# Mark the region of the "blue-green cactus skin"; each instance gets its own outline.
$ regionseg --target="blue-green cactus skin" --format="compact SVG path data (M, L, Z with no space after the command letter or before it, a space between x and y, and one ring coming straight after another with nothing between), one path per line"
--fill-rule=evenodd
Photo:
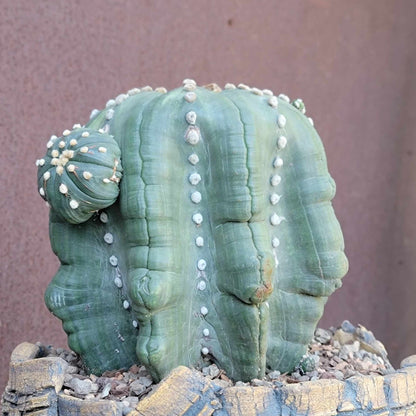
M100 373L108 369L127 367L137 361L146 365L157 381L178 365L199 366L211 360L219 364L233 380L246 380L262 377L267 369L291 371L305 353L328 296L339 287L348 267L341 230L330 203L335 193L335 185L328 173L324 149L300 99L290 103L286 96L276 97L269 91L229 85L222 92L198 87L188 79L181 88L168 92L163 89L133 90L108 102L105 110L94 113L89 123L49 142L47 156L37 161L40 194L51 204L50 231L52 246L62 265L45 293L46 305L63 323L71 348L80 354L91 372Z

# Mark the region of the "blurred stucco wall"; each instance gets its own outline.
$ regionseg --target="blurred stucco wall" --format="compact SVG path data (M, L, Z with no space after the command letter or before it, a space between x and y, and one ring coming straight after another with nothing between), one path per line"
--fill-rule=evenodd
M385 343L394 361L416 351L416 223L413 216L416 206L415 78L416 4L415 0L287 0L265 1L225 0L199 1L136 0L42 1L0 0L0 167L0 224L1 228L0 251L0 388L6 383L9 354L15 345L25 340L66 346L66 339L59 321L50 315L43 303L43 292L58 266L48 241L48 209L37 194L35 159L42 156L49 136L88 119L91 109L103 107L108 99L135 86L151 85L172 88L180 85L183 78L190 77L202 84L214 81L223 86L226 82L243 83L303 98L327 149L330 171L338 184L338 193L334 201L336 212L343 227L350 269L343 286L329 301L321 326L336 325L344 319L367 326Z

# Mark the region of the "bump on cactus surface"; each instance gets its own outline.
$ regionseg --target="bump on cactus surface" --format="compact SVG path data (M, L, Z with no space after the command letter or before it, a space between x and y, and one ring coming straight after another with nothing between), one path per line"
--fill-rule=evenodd
M79 127L72 131L66 130L60 139L53 135L47 145L47 155L42 159L38 160L38 182L40 194L51 206L59 214L70 223L82 223L89 219L97 210L105 208L113 204L116 200L119 192L118 183L121 177L120 150L117 143L109 134Z
M45 293L47 307L61 319L72 349L80 354L90 371L100 373L108 369L127 367L137 360L146 365L157 381L178 365L201 366L214 360L234 380L247 380L264 376L266 368L288 372L298 364L305 352L328 297L339 285L348 268L341 230L330 203L335 193L335 185L328 173L324 148L301 99L291 102L286 95L275 96L271 91L227 84L223 91L215 83L203 88L187 78L181 88L168 92L163 88L134 89L109 101L103 111L93 110L89 123L50 141L46 157L37 161L39 192L50 204L50 232L52 247L62 264Z

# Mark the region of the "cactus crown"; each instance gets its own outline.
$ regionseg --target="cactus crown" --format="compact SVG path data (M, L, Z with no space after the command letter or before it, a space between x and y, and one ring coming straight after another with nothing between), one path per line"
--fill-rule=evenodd
M104 111L94 110L86 126L75 125L72 131L64 131L62 138L52 137L48 143L46 156L37 161L39 193L50 205L50 233L52 248L61 261L61 267L46 291L45 298L48 308L61 319L72 349L80 354L91 372L99 373L107 369L126 367L137 361L144 363L157 381L178 365L198 366L214 360L234 379L246 380L264 375L266 368L290 371L296 366L305 352L328 296L338 287L347 270L342 234L330 202L335 193L335 185L327 170L325 154L312 120L306 117L304 102L298 99L291 102L286 95L275 96L271 91L227 84L223 90L214 84L201 89L193 80L186 79L182 88L168 92L163 88L134 89L108 102Z

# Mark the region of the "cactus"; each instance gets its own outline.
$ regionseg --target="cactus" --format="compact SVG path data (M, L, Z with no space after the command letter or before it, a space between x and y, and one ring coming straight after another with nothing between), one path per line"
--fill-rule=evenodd
M108 369L124 368L138 361L147 366L155 380L159 380L177 365L202 366L214 360L235 381L262 377L267 369L290 371L298 364L305 353L328 296L339 286L348 268L341 231L330 202L335 193L335 183L328 174L324 149L301 100L290 101L286 95L274 96L272 91L227 84L223 90L214 84L199 88L193 80L185 80L183 87L168 92L163 88L134 89L108 102L104 111L94 110L88 124L64 131L62 138L51 137L45 157L37 161L39 193L50 205L50 237L53 250L61 262L61 267L46 291L45 300L52 313L62 320L71 348L81 355L87 368L96 375Z

